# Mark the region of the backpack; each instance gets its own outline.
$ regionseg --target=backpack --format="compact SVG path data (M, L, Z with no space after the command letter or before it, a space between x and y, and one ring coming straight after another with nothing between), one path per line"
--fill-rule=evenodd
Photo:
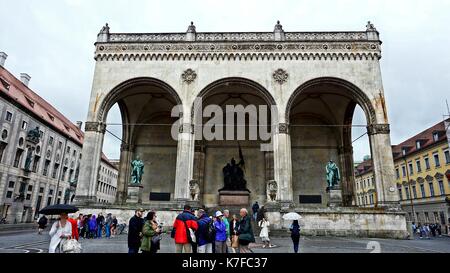
M216 230L214 225L214 221L212 220L210 220L207 225L205 234L205 238L208 242L212 242L215 241Z

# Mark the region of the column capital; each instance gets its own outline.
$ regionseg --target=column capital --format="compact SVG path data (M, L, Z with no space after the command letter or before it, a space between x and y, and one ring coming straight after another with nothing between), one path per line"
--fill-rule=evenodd
M287 123L280 123L278 124L277 133L280 134L289 134L289 124Z
M91 131L96 132L105 133L106 129L106 125L105 123L97 122L86 122L85 125L85 131L87 132Z
M367 129L368 135L385 134L389 134L390 132L390 124L371 124L367 126Z

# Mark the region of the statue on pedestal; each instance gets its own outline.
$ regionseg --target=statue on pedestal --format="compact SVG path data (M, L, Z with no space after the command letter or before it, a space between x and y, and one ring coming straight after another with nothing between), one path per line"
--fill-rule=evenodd
M244 173L243 168L245 168L245 163L240 146L239 147L239 152L240 160L238 164L233 157L231 160L223 169L224 183L224 187L218 191L249 191L246 187L246 181L244 178Z
M141 184L142 176L144 172L143 170L144 168L144 163L141 159L140 161L139 155L136 159L131 162L132 169L131 178L131 184Z
M329 190L330 189L334 187L337 186L340 180L340 175L339 170L337 166L333 160L331 160L327 163L326 168L326 176Z
M277 182L274 180L269 180L267 183L267 200L271 201L272 202L276 201L277 194L278 188Z
M190 181L189 182L189 186L191 198L192 201L199 201L199 197L200 191L199 185L197 181L198 180L192 180Z

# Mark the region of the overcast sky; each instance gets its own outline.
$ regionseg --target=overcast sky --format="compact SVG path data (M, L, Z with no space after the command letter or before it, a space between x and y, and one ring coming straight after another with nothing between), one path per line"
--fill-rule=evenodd
M445 99L450 99L450 34L448 18L450 10L450 1L441 0L413 1L352 1L348 0L330 1L295 0L291 1L238 1L232 0L210 1L147 1L141 0L125 1L55 0L26 1L20 0L10 1L2 0L0 6L0 50L9 54L5 67L15 75L25 72L32 76L30 87L73 121L86 119L94 66L93 54L96 35L104 24L108 21L112 32L185 32L190 21L194 21L198 31L272 31L276 20L280 20L285 31L363 31L368 20L372 21L380 32L383 43L381 65L390 122L392 143L395 144L442 120L446 111ZM118 158L120 143L109 136L105 140L104 151L110 158ZM355 159L369 153L366 137L354 143ZM108 121L121 122L118 113L114 110ZM355 115L355 123L361 124L364 120L360 112ZM354 131L354 138L360 135L360 131Z

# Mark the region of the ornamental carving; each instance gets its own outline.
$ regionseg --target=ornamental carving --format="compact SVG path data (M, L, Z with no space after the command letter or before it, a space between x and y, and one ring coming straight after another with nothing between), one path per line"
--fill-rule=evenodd
M277 69L273 74L273 78L280 84L282 84L287 81L288 77L288 73L284 70L280 68L281 69Z
M183 72L181 76L182 76L183 82L187 82L185 83L189 84L191 83L196 79L197 75L195 71L189 68Z
M390 125L388 124L372 124L368 126L367 125L367 130L369 135L382 134L389 134L390 132Z
M85 125L85 130L86 132L91 131L96 132L105 133L106 129L106 124L97 122L86 122Z
M288 134L289 132L288 133L289 125L286 123L280 123L278 126L278 133L281 134Z

